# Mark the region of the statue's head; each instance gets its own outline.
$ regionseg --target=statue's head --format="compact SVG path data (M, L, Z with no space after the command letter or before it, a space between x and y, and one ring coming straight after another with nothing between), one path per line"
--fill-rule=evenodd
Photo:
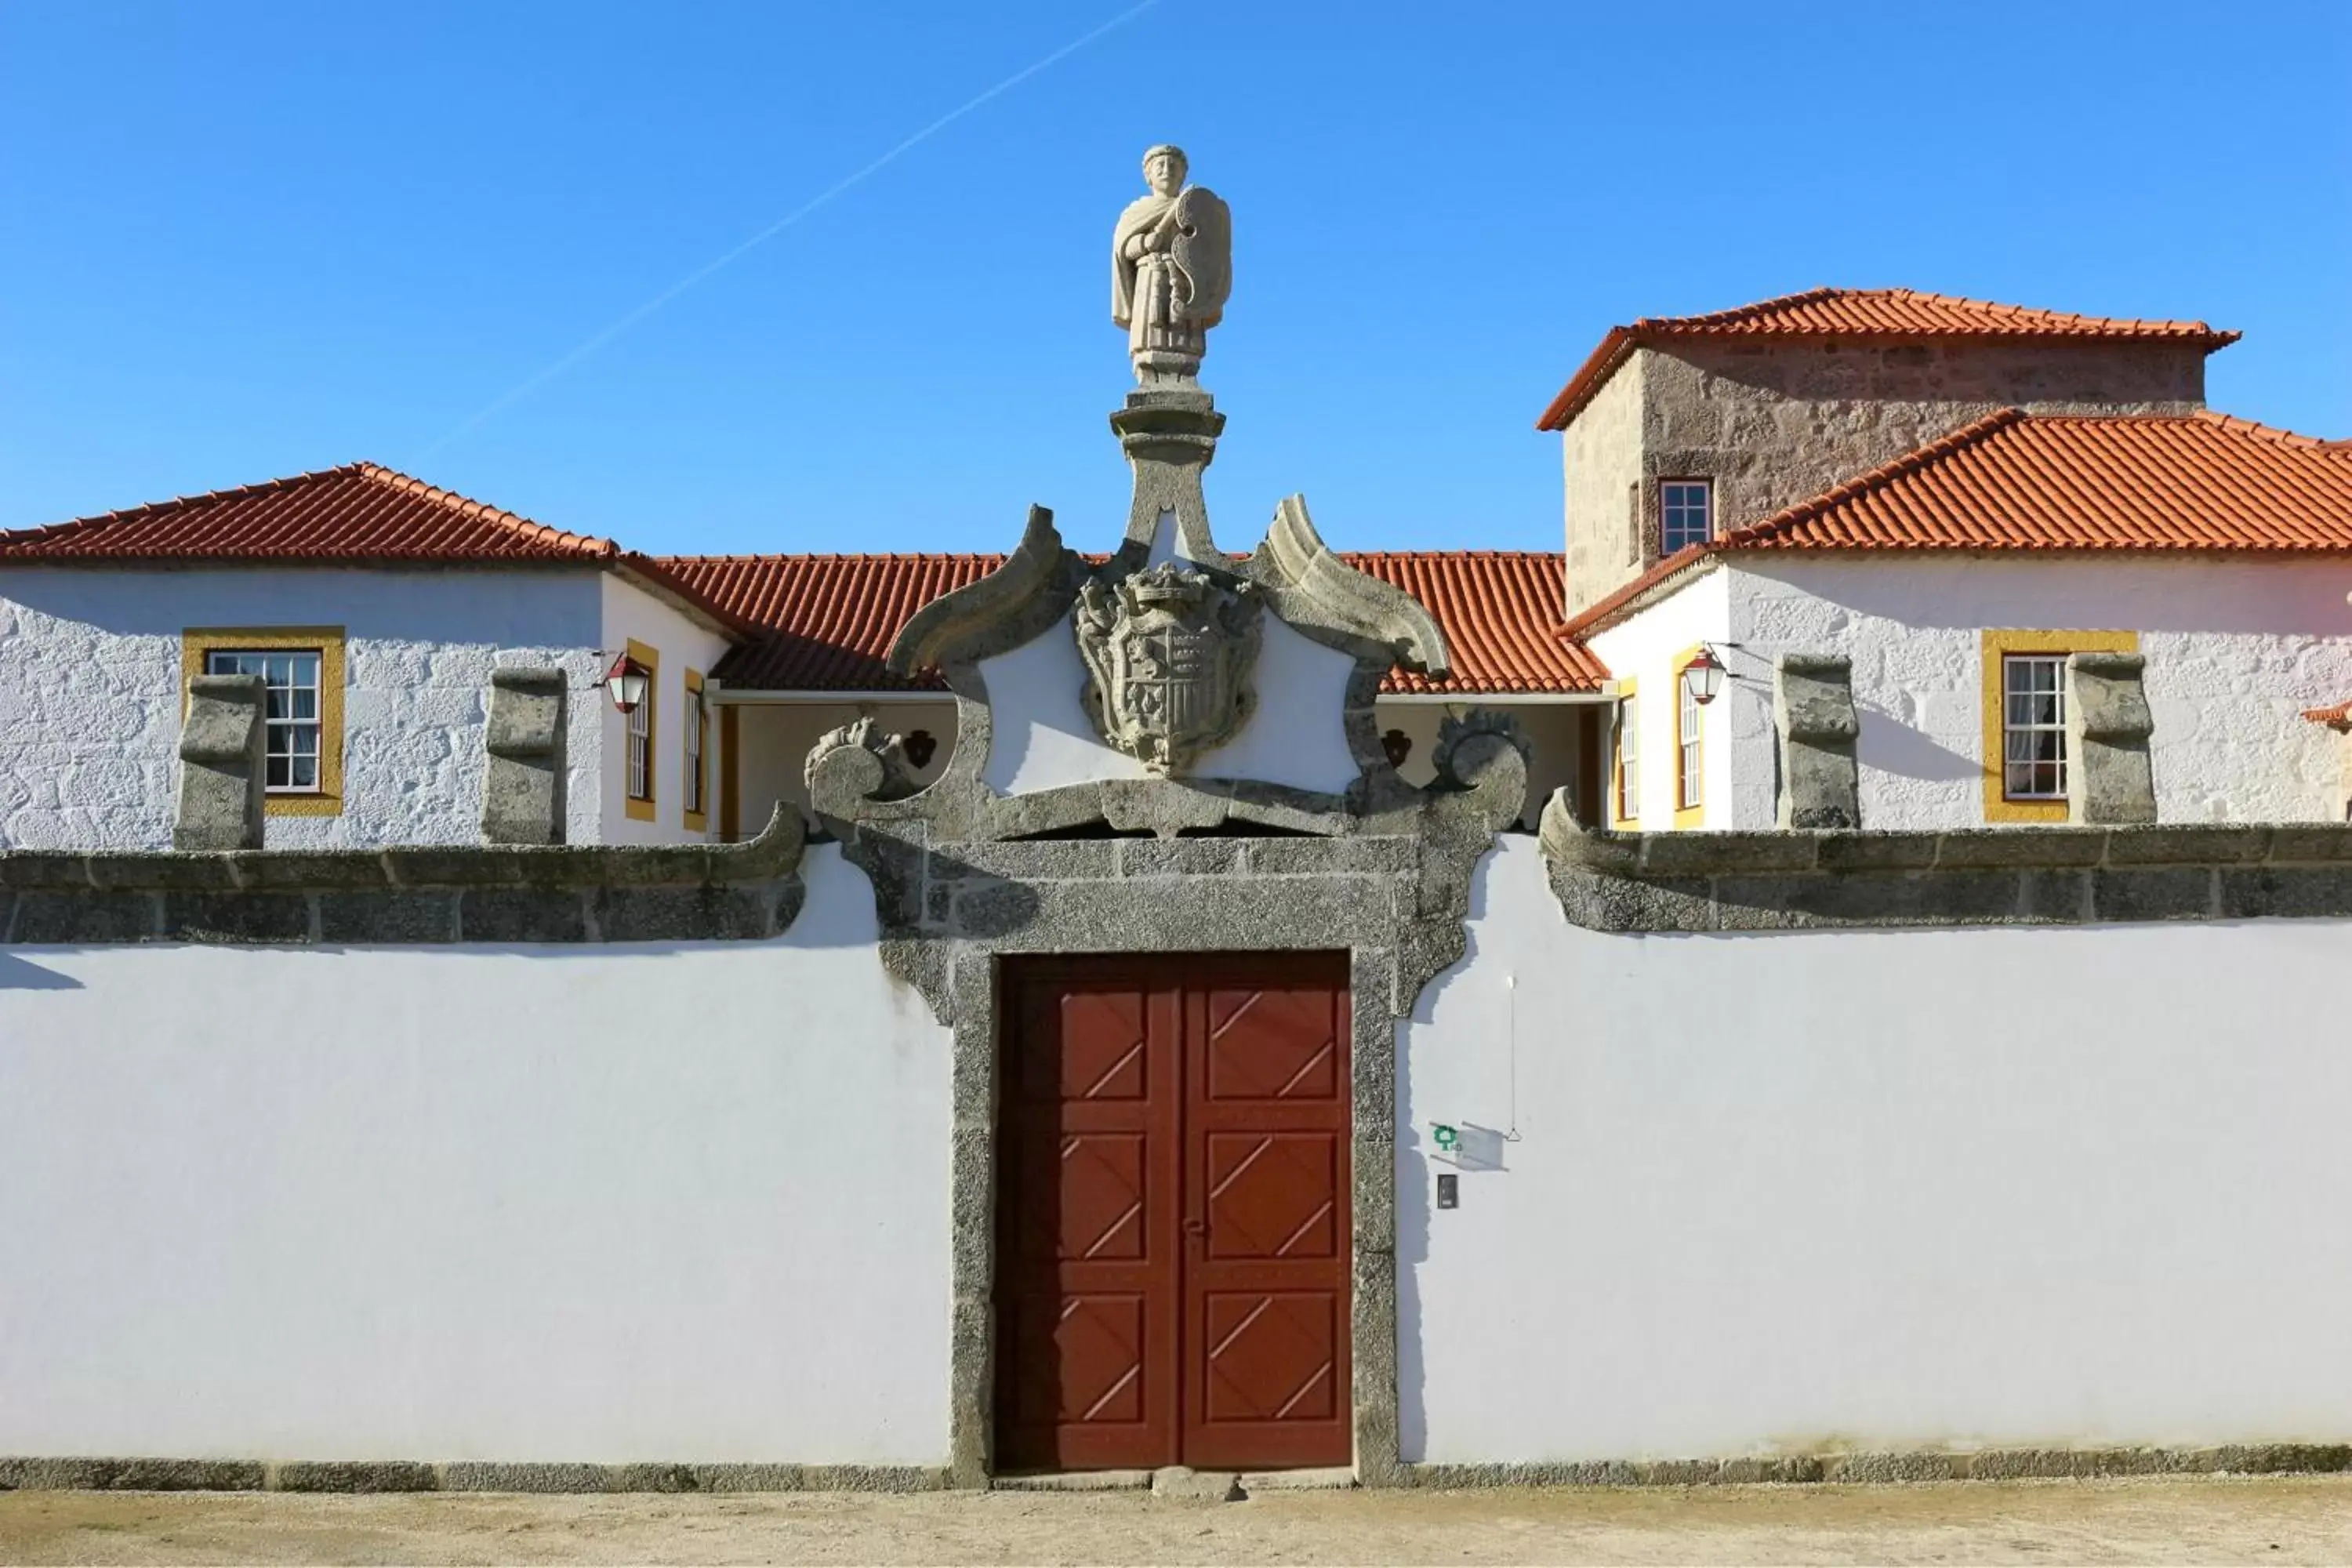
M1158 144L1148 150L1141 162L1148 185L1156 195L1172 196L1182 188L1188 170L1188 162L1181 149L1171 144Z

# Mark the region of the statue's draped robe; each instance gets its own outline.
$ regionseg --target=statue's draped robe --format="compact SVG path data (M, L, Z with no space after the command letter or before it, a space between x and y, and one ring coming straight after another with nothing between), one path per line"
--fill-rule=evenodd
M1180 317L1177 306L1181 273L1164 238L1152 249L1142 249L1150 232L1176 204L1177 196L1150 194L1133 202L1121 213L1115 230L1113 251L1113 321L1129 330L1131 356L1160 350L1197 360L1205 350L1205 332Z

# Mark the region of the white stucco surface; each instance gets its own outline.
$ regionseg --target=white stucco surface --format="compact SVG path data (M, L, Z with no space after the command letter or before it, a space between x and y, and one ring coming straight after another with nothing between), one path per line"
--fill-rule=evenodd
M808 906L785 939L755 944L302 951L190 946L0 951L0 1454L943 1463L948 1441L950 1037L919 998L880 969L870 887L829 845L808 852Z
M176 806L183 631L196 627L342 626L346 634L344 808L335 816L270 816L267 831L272 847L315 847L478 840L489 671L499 665L560 665L582 689L595 679L602 612L595 573L40 569L0 573L0 847L168 847ZM569 827L576 842L598 836L599 694L583 690L573 699L569 733Z
M1603 936L1564 922L1532 839L1506 837L1477 873L1468 958L1437 983L1403 1034L1398 1164L1403 1455L1410 1459L1475 1461L1731 1456L1821 1448L2325 1441L2352 1437L2351 1233L2341 1222L2343 1127L2352 1123L2352 1048L2333 977L2352 964L2352 921L1713 936ZM1465 1128L1459 1208L1433 1212L1433 1121Z
M1981 634L1985 628L2121 630L2137 632L2155 731L2150 744L2160 818L2172 822L2341 820L2346 801L2332 735L2299 714L2352 693L2352 563L2312 560L1926 558L1889 560L1832 557L1743 561L1729 572L1737 671L1761 670L1759 679L1730 683L1738 773L1737 826L1771 825L1770 658L1780 650L1844 648L1853 658L1864 825L1887 828L1967 826L1983 822Z
M2159 815L2164 822L2343 820L2347 785L2334 734L2299 716L2352 693L2352 565L2329 561L2049 557L1768 555L1748 552L1592 640L1614 676L1638 678L1644 723L1643 826L1672 826L1671 661L1702 637L1717 647L1730 676L1706 715L1707 828L1764 828L1775 824L1777 770L1771 706L1773 660L1782 652L1845 653L1853 661L1864 826L1894 830L1984 826L1982 634L1986 629L2066 630L2137 633L2155 732L2150 745Z
M612 761L601 773L601 841L612 843L671 843L718 837L719 829L719 783L722 776L720 729L713 708L707 735L709 780L705 828L689 830L684 821L686 768L683 727L688 710L685 679L689 668L707 676L730 644L703 623L614 576L604 577L602 647L618 653L632 638L658 651L654 742L655 782L654 816L650 821L630 816L626 810L625 718L597 692L604 754ZM765 816L745 826L745 832L757 832Z
M991 788L1005 794L1026 793L1079 783L1149 776L1141 763L1102 743L1080 701L1087 676L1066 618L1026 644L979 663L992 706L992 738L984 779ZM1268 615L1255 674L1258 707L1240 733L1225 745L1203 753L1191 771L1196 777L1249 779L1330 793L1342 792L1357 774L1342 726L1347 682L1354 666L1346 656L1317 644Z
M1725 572L1712 571L1697 577L1669 598L1591 639L1591 647L1619 682L1633 681L1640 713L1640 826L1643 830L1667 830L1675 825L1679 700L1675 667L1701 642L1718 647L1729 638L1732 614ZM1741 704L1725 700L1727 694L1752 695L1757 685L1747 664L1726 652L1734 678L1725 680L1725 693L1701 710L1701 827L1730 826L1728 803L1737 785L1734 747L1725 743L1747 716ZM1604 734L1604 820L1614 823L1617 807L1614 733ZM1770 732L1769 662L1762 685L1766 731Z

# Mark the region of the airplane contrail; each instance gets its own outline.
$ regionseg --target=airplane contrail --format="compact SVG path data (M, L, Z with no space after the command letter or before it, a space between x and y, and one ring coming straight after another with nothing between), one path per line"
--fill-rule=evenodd
M1152 7L1159 0L1141 1L991 87L928 124L797 207L619 318L547 366L520 382L432 442L417 455L418 464L589 357L665 305L870 177L946 127Z

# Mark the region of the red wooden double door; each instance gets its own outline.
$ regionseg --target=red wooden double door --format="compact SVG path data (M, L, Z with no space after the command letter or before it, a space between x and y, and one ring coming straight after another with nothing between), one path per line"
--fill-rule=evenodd
M1003 1471L1187 1465L1215 1469L1346 1465L1351 1461L1349 1331L1349 1008L1345 953L1037 960L1008 969L1002 1098L996 1306L996 1464Z

